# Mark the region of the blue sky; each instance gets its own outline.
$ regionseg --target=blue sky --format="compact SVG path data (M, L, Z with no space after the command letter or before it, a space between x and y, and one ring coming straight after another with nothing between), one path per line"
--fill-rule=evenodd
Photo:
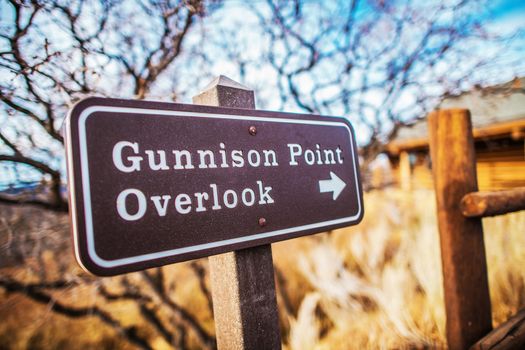
M525 16L525 1L515 0L498 0L491 2L490 8L489 12L496 18L500 18L520 13ZM525 17L523 17L523 21L525 22Z

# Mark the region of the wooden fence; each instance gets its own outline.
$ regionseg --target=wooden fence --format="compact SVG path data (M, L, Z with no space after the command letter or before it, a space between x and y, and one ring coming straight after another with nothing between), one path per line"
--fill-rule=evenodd
M431 113L428 119L430 134L430 148L434 185L436 193L438 221L442 260L446 314L447 318L447 341L450 349L525 349L525 310L520 312L495 330L492 330L492 318L487 273L487 267L481 219L485 217L503 214L525 209L525 187L496 192L478 192L476 161L470 114L468 110L460 109L442 110Z

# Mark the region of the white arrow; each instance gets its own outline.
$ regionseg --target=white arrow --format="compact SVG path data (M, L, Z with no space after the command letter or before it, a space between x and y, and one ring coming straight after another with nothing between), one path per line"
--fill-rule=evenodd
M339 178L335 173L331 172L330 173L331 179L329 180L320 180L319 183L319 188L321 193L329 192L333 192L333 200L336 200L340 194L346 186L346 183Z

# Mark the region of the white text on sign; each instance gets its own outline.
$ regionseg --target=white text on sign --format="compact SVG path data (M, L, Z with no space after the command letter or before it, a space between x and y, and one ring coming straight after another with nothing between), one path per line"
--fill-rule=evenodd
M142 150L138 142L124 140L116 143L113 148L112 153L113 164L120 171L126 173L141 172L146 167L153 171L205 169L256 167L278 167L279 163L277 152L270 149L264 149L260 151L253 149L246 151L236 149L228 150L224 142L220 142L217 150L201 149L191 152L185 149L179 150L154 150L148 149ZM167 216L170 201L178 214L188 214L192 212L204 212L208 210L220 210L224 208L232 209L241 204L248 207L255 205L267 205L275 202L271 194L272 186L265 186L262 180L257 180L254 187L247 187L240 191L236 191L232 189L221 190L217 184L209 184L209 190L194 193L164 194L147 197L140 189L130 188L123 190L117 197L116 206L119 216L126 221L133 221L140 220L146 213L150 205L154 208L159 217ZM311 149L296 143L290 143L286 145L288 151L286 164L293 167L301 165L311 166L343 164L344 160L340 147L333 148L324 148L319 144L315 144L315 148ZM134 212L130 212L127 205L129 201L136 201ZM321 193L327 192L325 185L320 189ZM334 200L337 199L336 192L334 190ZM336 188L342 190L345 186L340 186Z

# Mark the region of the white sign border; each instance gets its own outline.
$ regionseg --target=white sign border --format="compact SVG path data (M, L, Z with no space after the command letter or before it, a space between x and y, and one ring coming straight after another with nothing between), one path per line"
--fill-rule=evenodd
M357 158L352 138L353 134L347 124L340 122L321 121L301 119L263 117L180 111L156 109L150 109L126 107L100 106L95 105L89 107L82 111L78 119L78 125L82 184L82 190L84 198L84 212L86 224L86 233L88 253L92 261L100 267L105 268L111 268L173 256L244 242L288 234L295 232L325 227L355 220L361 216L362 206L357 176L355 178L355 190L357 194L358 206L358 212L354 215L337 219L246 236L239 235L235 238L168 250L112 260L103 259L96 253L93 226L89 171L86 137L86 122L89 117L97 112L123 113L172 117L179 116L188 117L254 121L299 124L344 127L349 134L354 170L354 174L357 174ZM71 114L67 119L66 131L67 135L67 162L71 203L75 254L79 263L83 265L80 258L78 239L78 224L76 216L76 205L71 138Z

